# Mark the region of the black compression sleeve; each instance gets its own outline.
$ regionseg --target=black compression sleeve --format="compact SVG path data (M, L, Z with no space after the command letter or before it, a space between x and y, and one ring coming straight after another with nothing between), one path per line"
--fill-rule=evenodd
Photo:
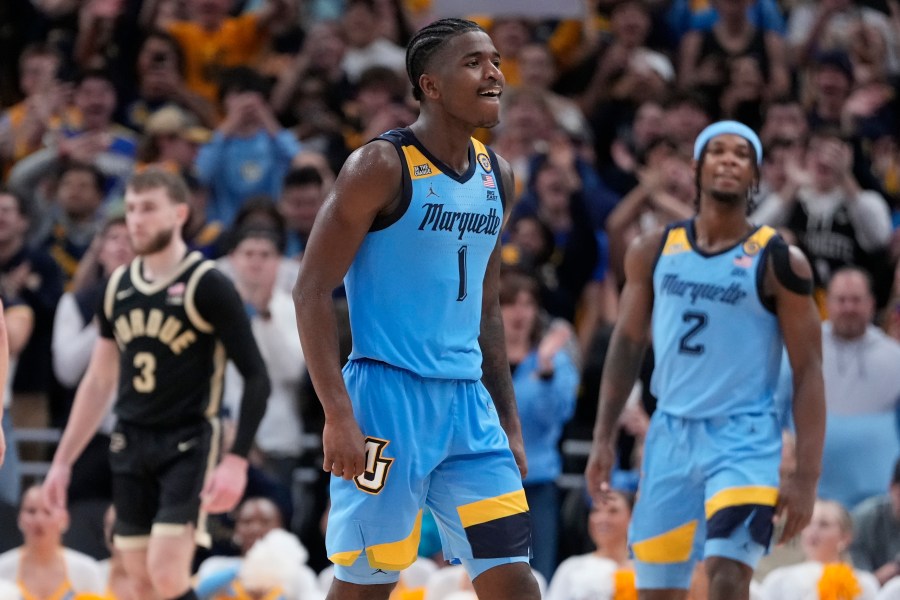
M788 246L782 238L776 237L771 242L770 248L772 263L776 277L781 284L787 289L797 294L806 295L810 295L813 290L813 283L811 279L798 276L793 270L790 263L790 251Z
M196 292L196 304L201 316L214 327L215 333L224 346L229 359L233 361L244 380L244 386L234 443L229 452L246 457L251 449L258 426L266 410L267 402L271 389L267 370L253 335L248 317L241 299L230 280L214 268L203 275Z

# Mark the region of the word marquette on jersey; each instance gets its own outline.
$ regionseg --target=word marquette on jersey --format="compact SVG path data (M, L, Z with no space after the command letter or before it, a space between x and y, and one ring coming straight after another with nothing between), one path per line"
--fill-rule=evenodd
M423 207L425 215L418 229L423 231L429 226L432 231L459 231L458 239L462 240L465 233L484 234L494 236L498 234L502 219L497 214L496 209L491 208L488 214L473 212L463 212L444 210L444 204L426 203Z
M684 280L675 274L665 274L662 279L661 290L663 294L681 297L689 296L693 305L700 299L736 305L749 294L739 283L732 283L726 287L721 285Z

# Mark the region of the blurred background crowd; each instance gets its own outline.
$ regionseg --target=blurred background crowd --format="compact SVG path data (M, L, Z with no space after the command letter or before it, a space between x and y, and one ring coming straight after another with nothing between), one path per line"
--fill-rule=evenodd
M58 586L24 548L69 548L67 584L116 597L117 565L106 546L103 525L110 499L107 424L75 467L66 522L48 513L31 487L43 473L98 334L92 315L108 274L132 258L122 211L123 182L150 163L182 173L192 193L186 239L235 280L274 385L258 435L247 498L238 511L215 521L215 547L198 555L200 584L216 571L233 575L205 588L207 596L243 597L234 588L255 541L272 529L291 532L303 543L293 555L309 569L283 587L285 598L313 598L328 575L322 533L327 512L327 477L319 468L322 413L305 370L290 294L316 214L348 154L382 132L412 123L418 111L405 72L405 45L414 31L438 16L470 16L486 28L500 52L506 81L500 126L477 134L512 164L517 179L504 236L501 309L530 467L526 488L535 524L535 567L553 598L607 598L579 593L602 579L610 594L629 583L625 531L638 478L643 436L656 403L647 386L654 359L649 356L622 420L616 502L592 508L580 477L594 419L606 347L616 315L625 249L635 235L693 215L696 191L690 156L695 137L704 126L723 117L739 120L758 130L765 149L750 220L774 226L807 254L815 270L816 300L822 315L828 421L820 506L794 558L819 569L788 576L810 580L852 578L866 598L890 592L900 571L900 285L900 4L895 0L608 0L483 3L488 14L462 15L454 0L3 0L0 6L0 293L5 307L14 375L4 393L8 457L0 473L0 551L0 579L44 585L48 597ZM398 588L397 597L437 599L470 594L459 572L437 568L439 541L426 520L419 564ZM241 380L231 369L226 384L226 417L237 414ZM759 598L799 598L761 577ZM345 301L337 289L334 307L344 318L343 357L350 350ZM856 576L826 568L854 564ZM691 598L703 598L701 582Z

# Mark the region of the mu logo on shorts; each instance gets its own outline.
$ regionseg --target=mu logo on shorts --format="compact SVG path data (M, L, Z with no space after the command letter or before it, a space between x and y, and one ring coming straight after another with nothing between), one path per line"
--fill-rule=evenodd
M384 488L389 471L394 459L381 456L390 441L371 437L367 437L365 441L366 462L365 467L365 472L361 475L354 478L357 488L364 492L371 494L378 494Z

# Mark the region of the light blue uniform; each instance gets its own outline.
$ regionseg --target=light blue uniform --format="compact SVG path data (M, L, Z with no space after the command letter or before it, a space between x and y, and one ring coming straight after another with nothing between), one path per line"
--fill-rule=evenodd
M530 554L530 520L520 475L491 398L480 380L482 357L479 344L484 276L503 221L504 192L496 156L477 140L471 140L468 171L457 175L428 153L408 129L390 131L380 137L394 144L403 164L402 203L395 216L377 220L365 238L345 278L354 348L343 373L356 418L367 440L366 473L350 482L333 476L326 546L338 579L363 584L392 582L416 558L423 506L429 505L438 524L446 558L466 565L472 578L496 564L527 560Z
M755 567L768 545L772 531L771 521L777 496L781 443L781 430L773 397L779 373L783 346L777 318L760 296L768 246L780 242L772 228L760 227L734 247L712 255L697 250L691 221L671 225L664 235L653 276L654 299L652 330L655 367L650 387L659 401L647 436L640 488L630 534L639 588L688 588L694 562L705 556L727 557Z

